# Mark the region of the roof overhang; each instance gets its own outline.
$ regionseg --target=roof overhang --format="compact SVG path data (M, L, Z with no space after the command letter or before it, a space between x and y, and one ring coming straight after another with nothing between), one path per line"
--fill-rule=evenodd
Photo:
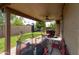
M18 15L28 18L33 19L31 20L44 21L46 18L47 15L49 19L54 20L60 20L62 16L61 17L62 13L63 3L12 3L8 4L0 4L1 8L4 6L6 6L6 8L10 10L10 12L15 14Z

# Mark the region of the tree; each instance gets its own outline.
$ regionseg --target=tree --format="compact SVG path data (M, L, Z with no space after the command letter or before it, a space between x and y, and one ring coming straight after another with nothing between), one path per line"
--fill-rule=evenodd
M0 26L4 25L3 24L3 14L1 10L0 11Z
M23 18L12 14L11 17L11 23L12 25L17 26L24 25L22 19L23 21Z
M55 30L56 26L56 23L53 24L52 22L50 25L50 28L53 30Z
M37 21L35 26L36 30L42 30L40 29L45 30L45 22L43 21Z
M11 14L11 24L13 25L17 25L15 26L19 25L23 25L22 19L24 18L20 17L19 17L13 14ZM4 21L5 21L4 18L4 13L2 13L1 9L0 12L0 26L2 26Z

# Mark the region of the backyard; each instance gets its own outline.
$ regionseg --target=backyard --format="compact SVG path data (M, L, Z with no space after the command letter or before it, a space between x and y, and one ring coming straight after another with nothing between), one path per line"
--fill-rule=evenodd
M16 42L19 38L20 39L23 41L29 38L32 38L32 34L34 37L40 36L38 35L41 35L41 32L34 32L32 33L25 33L21 35L11 36L11 47L15 47L16 46ZM2 53L5 49L5 37L1 37L3 38L0 38L0 53Z

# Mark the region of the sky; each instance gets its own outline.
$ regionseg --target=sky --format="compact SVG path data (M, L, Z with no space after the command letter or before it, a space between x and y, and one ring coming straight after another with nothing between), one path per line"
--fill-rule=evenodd
M32 23L36 24L36 21L26 18L24 18L23 22L26 26L28 24L32 25ZM50 26L50 23L53 23L54 25L55 21L51 21L53 22L46 22L46 27Z
M50 22L46 22L46 27L49 27L51 23L54 24L55 22L56 21L52 21Z
M33 22L35 25L36 21L26 18L24 18L23 22L25 25L30 24L32 25Z

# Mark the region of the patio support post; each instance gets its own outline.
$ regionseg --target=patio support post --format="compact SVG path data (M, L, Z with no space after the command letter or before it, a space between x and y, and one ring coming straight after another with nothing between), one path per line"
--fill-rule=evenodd
M60 20L56 20L56 25L55 34L56 36L60 36Z
M9 10L5 8L4 10L5 14L5 53L6 55L10 55L10 14Z

